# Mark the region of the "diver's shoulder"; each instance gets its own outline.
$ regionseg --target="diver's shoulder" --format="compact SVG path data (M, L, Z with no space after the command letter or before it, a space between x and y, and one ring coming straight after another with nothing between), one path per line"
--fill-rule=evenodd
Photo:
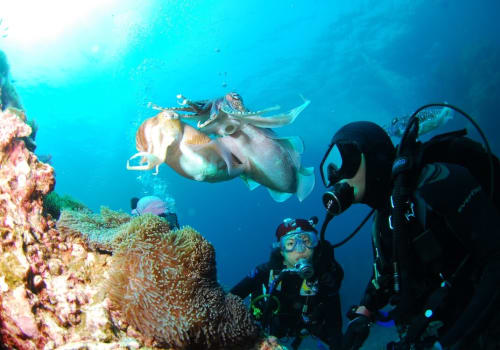
M438 182L445 182L457 176L465 176L465 180L472 180L474 179L467 168L458 164L447 163L441 162L436 162L432 163L428 163L423 166L417 178L417 189L425 186L434 184Z

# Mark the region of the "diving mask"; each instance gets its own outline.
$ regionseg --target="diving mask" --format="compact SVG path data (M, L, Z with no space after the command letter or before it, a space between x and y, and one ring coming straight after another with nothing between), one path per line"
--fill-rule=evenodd
M349 179L355 176L361 164L361 151L356 143L334 142L329 147L320 165L320 175L326 188L332 186L342 179Z
M281 237L280 242L280 247L282 251L287 252L297 251L298 252L303 252L307 248L311 249L315 248L318 244L318 240L317 236L314 232L300 231L293 231Z

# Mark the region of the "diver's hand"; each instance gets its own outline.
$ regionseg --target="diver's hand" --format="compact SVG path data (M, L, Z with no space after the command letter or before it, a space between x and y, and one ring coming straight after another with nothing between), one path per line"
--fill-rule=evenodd
M355 350L360 348L368 337L369 333L370 323L371 323L368 317L362 314L356 314L355 318L352 319L349 323L345 334L343 340L342 350Z

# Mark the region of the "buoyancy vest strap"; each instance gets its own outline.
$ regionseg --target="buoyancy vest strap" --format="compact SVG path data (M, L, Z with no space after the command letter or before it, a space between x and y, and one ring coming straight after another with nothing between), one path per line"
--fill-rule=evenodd
M409 247L409 223L405 215L412 204L410 200L415 180L415 175L413 174L418 147L416 139L419 125L418 118L411 119L402 141L398 147L396 159L393 165L392 173L394 182L393 189L390 199L391 203L389 222L389 226L393 233L393 247L392 252L393 274L393 288L395 293L398 297L399 313L400 317L406 313L412 303L408 282L410 248Z

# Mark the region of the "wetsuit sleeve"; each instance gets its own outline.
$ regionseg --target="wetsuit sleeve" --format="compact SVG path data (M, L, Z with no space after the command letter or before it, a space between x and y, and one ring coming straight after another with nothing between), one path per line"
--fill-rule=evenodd
M267 283L264 281L268 274L266 276L266 269L261 265L252 270L249 274L234 286L229 292L240 297L244 299L251 293L258 291L260 287L261 289L263 283Z
M487 316L491 303L499 297L500 273L500 218L497 210L491 200L468 170L458 165L446 164L431 164L424 169L423 173L426 177L418 188L417 193L433 211L444 217L448 225L456 236L464 241L470 252L472 262L476 264L482 272L471 299L464 311L440 341L445 346L453 345L464 336L480 329Z

